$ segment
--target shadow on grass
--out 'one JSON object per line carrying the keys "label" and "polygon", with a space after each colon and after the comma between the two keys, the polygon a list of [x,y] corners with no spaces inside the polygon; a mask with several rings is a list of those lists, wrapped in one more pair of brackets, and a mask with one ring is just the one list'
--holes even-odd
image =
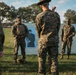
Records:
{"label": "shadow on grass", "polygon": [[26,62],[23,64],[18,63],[16,64],[11,61],[6,62],[8,61],[1,61],[0,63],[3,63],[1,64],[0,65],[1,71],[4,72],[8,71],[11,72],[28,72],[26,73],[31,72],[37,72],[37,70],[38,66],[37,68],[38,63],[36,62]]}
{"label": "shadow on grass", "polygon": [[[23,64],[19,64],[18,62],[16,65],[13,61],[12,58],[13,58],[13,54],[5,54],[5,57],[9,56],[11,59],[7,58],[4,59],[3,61],[0,61],[0,73],[2,72],[19,73],[20,71],[21,73],[36,73],[38,71],[38,63],[36,59],[37,59],[37,56],[36,55],[32,55],[32,56],[27,56],[28,61]],[[71,72],[76,72],[76,60],[75,60],[76,58],[75,57],[72,57],[72,59],[66,60],[64,59],[64,60],[59,60],[59,72],[70,72],[71,71]],[[49,69],[48,69],[48,63],[46,64],[46,70],[49,71]],[[12,55],[12,58],[10,57]],[[9,61],[9,60],[11,60]],[[7,59],[8,59],[8,60]],[[1,75],[1,74],[0,74]]]}
{"label": "shadow on grass", "polygon": [[15,49],[12,47],[4,46],[4,49]]}
{"label": "shadow on grass", "polygon": [[[8,71],[11,72],[27,72],[25,73],[33,72],[37,72],[38,70],[38,63],[36,62],[27,62],[23,64],[19,64],[19,63],[16,64],[11,61],[1,61],[0,63],[3,63],[1,64],[0,65],[1,71],[4,72]],[[63,62],[64,63],[59,64],[59,71],[62,72],[71,72],[69,71],[74,72],[76,71],[76,67],[74,66],[76,66],[76,62],[71,62],[67,63]],[[48,70],[48,64],[46,64],[47,72]]]}
{"label": "shadow on grass", "polygon": [[76,67],[76,62],[65,62],[67,63],[64,62],[60,64],[59,65],[59,71],[62,72],[71,72],[69,71],[74,72],[76,72],[76,68],[75,65]]}

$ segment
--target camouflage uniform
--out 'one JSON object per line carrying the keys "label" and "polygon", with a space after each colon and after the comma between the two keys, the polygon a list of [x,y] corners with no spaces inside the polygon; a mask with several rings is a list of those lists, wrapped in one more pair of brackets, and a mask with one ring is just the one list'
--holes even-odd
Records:
{"label": "camouflage uniform", "polygon": [[59,39],[58,34],[60,27],[60,19],[59,15],[54,12],[50,10],[46,10],[48,11],[44,11],[37,15],[36,20],[36,26],[37,32],[39,39],[39,44],[38,55],[38,59],[39,67],[38,65],[39,69],[39,73],[43,73],[41,74],[46,75],[45,69],[46,57],[47,52],[49,56],[50,61],[49,59],[50,62],[49,67],[50,65],[50,70],[52,74],[53,75],[59,75],[58,72],[58,58],[57,60],[58,54],[58,45]]}
{"label": "camouflage uniform", "polygon": [[3,55],[3,46],[5,38],[4,32],[2,26],[0,22],[0,57],[4,56]]}
{"label": "camouflage uniform", "polygon": [[12,31],[13,34],[15,38],[14,43],[14,55],[15,55],[14,59],[17,60],[18,53],[19,45],[21,48],[22,59],[25,59],[26,58],[25,55],[26,57],[25,52],[25,47],[26,45],[25,40],[25,36],[26,38],[28,34],[28,30],[27,27],[23,24],[17,24],[13,26]]}
{"label": "camouflage uniform", "polygon": [[[60,22],[60,15],[58,13],[53,10],[52,10],[57,16],[57,17],[59,21]],[[49,55],[48,56],[48,64],[51,65],[50,60],[51,62],[51,59]],[[50,72],[50,65],[49,67],[49,74]],[[59,26],[60,24],[59,22]]]}
{"label": "camouflage uniform", "polygon": [[67,51],[67,55],[68,55],[67,59],[69,59],[69,56],[71,52],[72,41],[73,39],[72,38],[75,34],[75,30],[74,26],[66,24],[66,25],[63,26],[62,31],[61,37],[62,43],[62,47],[61,58],[63,58],[63,55],[65,52],[66,45],[68,50]]}

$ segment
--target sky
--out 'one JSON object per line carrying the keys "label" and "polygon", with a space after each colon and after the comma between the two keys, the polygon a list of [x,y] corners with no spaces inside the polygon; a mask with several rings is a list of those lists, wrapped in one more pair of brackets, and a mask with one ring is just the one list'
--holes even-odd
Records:
{"label": "sky", "polygon": [[[56,8],[56,12],[58,12],[60,16],[61,20],[61,23],[65,20],[64,15],[65,12],[67,12],[65,11],[69,9],[74,10],[76,11],[76,0],[51,0],[50,4],[49,2],[50,7],[49,5],[50,9],[54,6],[58,7]],[[32,4],[37,3],[40,1],[38,0],[0,0],[0,2],[4,2],[8,5],[11,6],[11,5],[15,6],[16,10],[17,9],[20,7],[25,7]]]}

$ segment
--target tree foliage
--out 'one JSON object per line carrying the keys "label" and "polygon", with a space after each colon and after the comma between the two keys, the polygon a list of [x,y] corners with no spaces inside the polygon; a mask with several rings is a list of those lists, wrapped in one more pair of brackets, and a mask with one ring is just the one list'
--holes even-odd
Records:
{"label": "tree foliage", "polygon": [[17,15],[21,15],[21,17],[22,17],[24,21],[29,22],[35,22],[36,15],[42,11],[40,7],[35,4],[30,5],[26,7],[21,7],[17,9],[16,10],[14,6],[9,6],[4,3],[5,2],[0,2],[0,18],[3,17],[1,18],[5,18],[5,17],[9,20],[11,21],[15,19]]}
{"label": "tree foliage", "polygon": [[0,2],[0,19],[2,17],[6,17],[8,12],[9,12],[10,7],[3,2]]}
{"label": "tree foliage", "polygon": [[33,4],[27,7],[20,7],[18,10],[18,15],[19,13],[22,17],[24,19],[28,22],[31,21],[31,22],[35,22],[36,15],[42,11],[40,7],[35,4]]}
{"label": "tree foliage", "polygon": [[15,19],[17,15],[17,11],[14,6],[11,6],[9,12],[9,16],[8,17],[10,20]]}
{"label": "tree foliage", "polygon": [[67,19],[71,19],[72,21],[72,23],[76,23],[76,11],[69,9],[68,9],[64,15],[65,18]]}
{"label": "tree foliage", "polygon": [[[27,22],[35,22],[35,19],[38,13],[40,13],[42,11],[40,7],[35,4],[30,5],[26,7],[21,7],[17,9],[16,10],[14,6],[9,6],[3,2],[0,2],[0,19],[5,17],[9,20],[13,21],[16,17],[17,15],[21,15],[22,19]],[[68,9],[64,15],[65,18],[67,19],[71,19],[72,21],[72,23],[76,23],[76,11],[69,9]]]}

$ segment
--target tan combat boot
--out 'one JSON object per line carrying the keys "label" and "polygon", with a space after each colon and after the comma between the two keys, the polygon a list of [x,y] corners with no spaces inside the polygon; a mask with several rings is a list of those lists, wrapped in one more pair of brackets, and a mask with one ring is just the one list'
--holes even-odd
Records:
{"label": "tan combat boot", "polygon": [[14,63],[17,63],[17,60],[14,60]]}
{"label": "tan combat boot", "polygon": [[69,59],[69,55],[68,54],[67,59]]}
{"label": "tan combat boot", "polygon": [[62,56],[61,54],[60,59],[63,59],[63,55]]}

